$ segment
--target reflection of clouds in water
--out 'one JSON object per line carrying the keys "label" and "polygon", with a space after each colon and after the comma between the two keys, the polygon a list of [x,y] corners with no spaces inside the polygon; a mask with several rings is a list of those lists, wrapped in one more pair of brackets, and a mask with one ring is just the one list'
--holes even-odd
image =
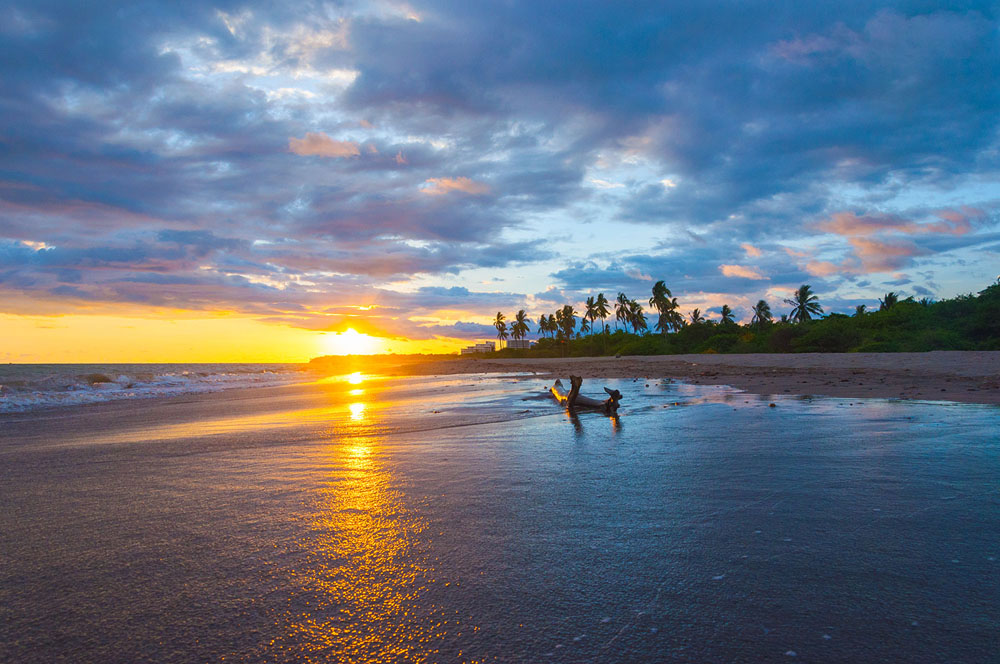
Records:
{"label": "reflection of clouds in water", "polygon": [[302,598],[299,613],[289,613],[285,636],[271,646],[298,661],[378,662],[430,662],[441,658],[435,646],[445,633],[443,622],[433,616],[435,608],[426,598],[429,583],[434,582],[419,540],[428,524],[405,503],[403,494],[393,487],[394,477],[381,463],[379,438],[359,437],[330,443],[328,463],[335,469],[327,488],[322,493],[309,540],[300,544],[309,554],[308,560],[290,573],[297,586],[292,594]]}

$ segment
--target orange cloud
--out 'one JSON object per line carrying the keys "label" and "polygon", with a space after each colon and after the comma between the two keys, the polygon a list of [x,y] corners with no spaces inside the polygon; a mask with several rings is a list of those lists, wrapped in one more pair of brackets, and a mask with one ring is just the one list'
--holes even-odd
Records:
{"label": "orange cloud", "polygon": [[848,239],[853,248],[855,254],[861,262],[860,268],[863,273],[896,271],[905,266],[909,258],[927,252],[908,242],[889,243],[862,238],[854,237]]}
{"label": "orange cloud", "polygon": [[770,279],[751,267],[725,264],[718,267],[724,276],[731,277],[737,277],[755,280],[765,280]]}
{"label": "orange cloud", "polygon": [[486,184],[474,181],[466,177],[458,177],[456,178],[431,178],[426,180],[427,186],[422,188],[423,193],[431,195],[440,195],[455,191],[461,192],[472,195],[480,195],[488,193],[490,190]]}
{"label": "orange cloud", "polygon": [[[821,230],[847,237],[865,236],[880,232],[889,231],[910,235],[931,233],[938,234],[964,235],[972,230],[971,217],[975,215],[953,210],[944,210],[937,213],[941,221],[936,222],[920,223],[904,219],[894,215],[869,215],[859,216],[852,212],[843,212],[835,213],[828,219],[816,225]],[[984,215],[981,211],[966,207],[966,210]]]}
{"label": "orange cloud", "polygon": [[908,266],[910,258],[928,253],[927,251],[909,242],[886,242],[857,237],[852,237],[848,240],[852,247],[854,255],[847,258],[838,264],[830,261],[811,261],[806,264],[805,268],[808,273],[814,276],[824,277],[839,274],[857,275],[884,272],[893,272]]}
{"label": "orange cloud", "polygon": [[318,156],[332,158],[344,158],[356,156],[360,156],[360,148],[356,142],[335,140],[323,133],[306,133],[305,138],[299,139],[292,136],[289,140],[289,151],[302,156]]}
{"label": "orange cloud", "polygon": [[849,271],[842,266],[829,261],[811,261],[806,264],[805,269],[812,276],[824,277]]}
{"label": "orange cloud", "polygon": [[740,246],[746,253],[748,257],[754,258],[762,256],[762,251],[758,248],[748,243],[742,243]]}

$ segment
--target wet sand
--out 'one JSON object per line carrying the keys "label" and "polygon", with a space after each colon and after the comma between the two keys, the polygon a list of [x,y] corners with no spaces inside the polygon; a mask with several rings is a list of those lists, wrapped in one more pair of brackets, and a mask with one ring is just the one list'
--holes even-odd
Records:
{"label": "wet sand", "polygon": [[925,353],[777,354],[640,356],[585,358],[541,358],[537,359],[459,358],[429,362],[397,368],[394,372],[402,374],[492,373],[531,372],[550,377],[565,377],[572,373],[588,378],[670,378],[694,384],[726,385],[757,394],[826,396],[852,398],[892,398],[986,404],[1000,404],[1000,351],[938,351]]}
{"label": "wet sand", "polygon": [[[663,380],[606,379],[628,395],[617,420],[593,413],[568,414],[546,394],[550,377],[504,362],[492,374],[347,380],[72,407],[0,418],[0,662],[442,662],[791,661],[936,661],[987,662],[996,652],[1000,517],[995,486],[1000,464],[995,438],[1000,412],[996,408],[912,401],[757,398],[731,389]],[[622,358],[619,370],[647,366],[641,358]],[[583,365],[556,362],[548,369],[558,373]]]}

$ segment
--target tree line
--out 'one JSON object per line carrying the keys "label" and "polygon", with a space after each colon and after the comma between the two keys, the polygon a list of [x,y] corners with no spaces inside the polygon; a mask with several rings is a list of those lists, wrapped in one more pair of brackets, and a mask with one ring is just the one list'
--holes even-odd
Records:
{"label": "tree line", "polygon": [[[800,286],[784,303],[792,308],[776,319],[768,302],[762,298],[751,309],[750,323],[738,325],[728,304],[722,305],[718,320],[709,320],[697,307],[685,315],[664,280],[654,283],[647,305],[620,292],[612,303],[603,292],[587,298],[581,312],[568,304],[538,318],[536,331],[541,337],[532,351],[510,350],[516,354],[598,355],[615,353],[632,354],[658,354],[700,352],[788,352],[872,350],[1000,349],[1000,284],[995,284],[976,295],[971,294],[937,302],[928,299],[918,300],[891,291],[878,300],[878,309],[870,311],[866,305],[858,305],[852,316],[834,313],[825,316],[818,298],[807,283]],[[493,321],[501,347],[508,338],[525,339],[535,324],[522,308],[510,320],[500,311]],[[650,318],[656,318],[651,330],[649,326]],[[613,319],[614,332],[608,322]]]}

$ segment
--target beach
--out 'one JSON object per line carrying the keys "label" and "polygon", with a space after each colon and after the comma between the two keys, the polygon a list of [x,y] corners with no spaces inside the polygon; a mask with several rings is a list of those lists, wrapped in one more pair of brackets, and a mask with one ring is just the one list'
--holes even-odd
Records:
{"label": "beach", "polygon": [[[995,433],[1000,415],[992,406],[876,398],[852,400],[739,390],[629,374],[648,361],[619,357],[621,377],[585,381],[583,393],[598,397],[604,384],[624,393],[619,418],[564,411],[548,395],[549,377],[587,364],[555,360],[530,369],[505,361],[490,366],[495,373],[386,376],[359,372],[293,384],[99,403],[0,415],[0,660],[24,662],[236,661],[241,662],[481,662],[776,661],[986,661],[995,654],[1000,520],[995,483],[1000,467]],[[590,362],[589,376],[609,372],[610,359]]]}
{"label": "beach", "polygon": [[548,377],[566,377],[571,373],[588,378],[670,378],[694,384],[727,385],[756,394],[790,394],[856,398],[892,398],[988,404],[1000,404],[1000,351],[937,351],[924,353],[757,354],[752,355],[718,354],[576,358],[497,359],[486,356],[459,358],[401,366],[391,370],[397,373],[486,373],[531,372]]}

